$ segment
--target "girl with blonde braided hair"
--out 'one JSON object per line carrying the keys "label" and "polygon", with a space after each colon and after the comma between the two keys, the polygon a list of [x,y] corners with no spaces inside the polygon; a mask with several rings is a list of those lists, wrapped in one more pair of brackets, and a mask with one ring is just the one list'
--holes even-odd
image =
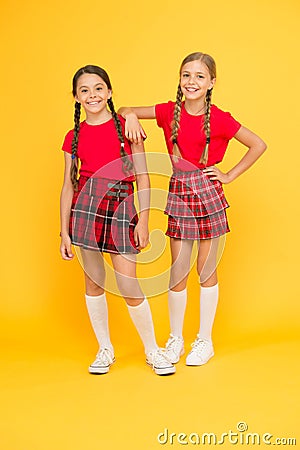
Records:
{"label": "girl with blonde braided hair", "polygon": [[[106,252],[110,254],[120,292],[126,301],[131,318],[144,344],[147,362],[159,376],[175,373],[175,369],[163,349],[159,348],[156,342],[150,306],[141,289],[136,276],[136,267],[135,254],[148,245],[149,191],[150,187],[145,160],[143,143],[130,143],[124,136],[125,120],[116,113],[112,98],[112,88],[109,77],[105,70],[97,66],[89,65],[78,70],[73,79],[73,93],[75,100],[74,127],[65,137],[63,147],[65,158],[65,168],[64,181],[61,194],[61,239],[60,252],[64,260],[73,260],[72,244],[80,248],[84,271],[86,290],[86,301],[89,317],[99,345],[99,349],[95,361],[88,367],[91,374],[102,374],[107,373],[115,359],[108,326],[108,314],[105,290],[105,270],[102,253]],[[136,181],[140,210],[139,218],[134,205],[133,181]],[[85,111],[86,119],[80,123],[81,108]]]}
{"label": "girl with blonde braided hair", "polygon": [[[173,363],[177,363],[184,352],[184,342],[182,332],[187,299],[186,285],[190,268],[190,260],[193,242],[198,241],[197,269],[200,281],[200,327],[192,348],[186,359],[186,364],[196,366],[205,364],[214,354],[211,334],[218,302],[217,251],[220,237],[229,231],[226,213],[227,204],[222,185],[233,181],[255,163],[265,150],[266,145],[261,138],[238,122],[228,113],[211,104],[212,94],[216,79],[216,67],[214,59],[208,54],[196,52],[187,56],[181,64],[179,73],[180,77],[175,102],[162,103],[154,106],[142,107],[121,108],[119,112],[126,119],[125,134],[133,142],[140,142],[145,134],[137,119],[156,119],[158,126],[163,129],[167,147],[172,162],[173,172],[170,182],[168,198],[165,212],[168,216],[168,228],[166,233],[170,238],[172,261],[168,297],[171,333],[166,345],[167,354]],[[226,173],[220,171],[216,164],[222,161],[229,142],[233,137],[248,149],[242,159],[230,170]]]}

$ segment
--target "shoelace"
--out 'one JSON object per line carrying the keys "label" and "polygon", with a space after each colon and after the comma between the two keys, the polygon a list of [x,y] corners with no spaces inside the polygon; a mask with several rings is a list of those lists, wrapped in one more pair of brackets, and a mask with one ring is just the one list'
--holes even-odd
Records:
{"label": "shoelace", "polygon": [[191,345],[195,351],[200,352],[207,346],[207,343],[203,340],[199,338],[197,338],[197,340],[193,343]]}
{"label": "shoelace", "polygon": [[102,348],[98,353],[96,357],[96,362],[99,362],[105,364],[112,364],[113,360],[113,356],[112,358],[111,353],[109,350],[110,349]]}
{"label": "shoelace", "polygon": [[169,352],[171,350],[177,353],[181,347],[182,346],[182,342],[180,338],[171,334],[170,337],[167,342],[166,347]]}
{"label": "shoelace", "polygon": [[169,365],[171,365],[171,363],[169,359],[165,353],[162,349],[158,349],[153,353],[153,357],[152,366],[160,367],[166,365],[166,363]]}

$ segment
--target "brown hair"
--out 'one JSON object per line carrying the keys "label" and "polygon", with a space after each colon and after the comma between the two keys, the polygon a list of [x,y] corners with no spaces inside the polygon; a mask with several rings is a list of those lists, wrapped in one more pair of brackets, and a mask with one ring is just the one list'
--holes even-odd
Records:
{"label": "brown hair", "polygon": [[[78,190],[78,176],[77,153],[80,125],[81,104],[77,101],[75,102],[74,123],[74,134],[72,142],[72,155],[71,174],[71,178],[74,190]],[[107,102],[112,115],[118,136],[121,145],[120,149],[120,153],[123,163],[123,172],[128,173],[133,167],[133,165],[129,158],[127,153],[124,148],[125,144],[120,120],[115,110],[112,98],[109,98]],[[74,97],[76,96],[78,79],[84,74],[97,74],[105,83],[110,91],[112,89],[111,83],[107,72],[99,66],[88,65],[79,69],[75,74],[72,81],[72,92]]]}
{"label": "brown hair", "polygon": [[[173,154],[176,156],[181,156],[177,141],[181,111],[183,94],[179,82],[177,93],[172,124],[171,137],[173,145]],[[207,91],[206,96],[205,121],[204,119],[204,130],[206,137],[206,144],[200,159],[200,163],[206,164],[208,159],[208,150],[210,142],[210,124],[211,102],[212,93],[213,87]],[[210,55],[203,53],[199,52],[195,52],[185,57],[181,64],[179,73],[181,76],[182,67],[189,62],[199,60],[205,64],[208,68],[211,79],[216,78],[216,65],[214,59]]]}

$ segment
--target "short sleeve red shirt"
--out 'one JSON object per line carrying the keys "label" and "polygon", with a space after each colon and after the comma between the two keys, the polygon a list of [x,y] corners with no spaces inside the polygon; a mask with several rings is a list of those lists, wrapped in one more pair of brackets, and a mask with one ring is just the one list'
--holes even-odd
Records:
{"label": "short sleeve red shirt", "polygon": [[[206,143],[206,138],[204,130],[204,121],[205,115],[195,116],[189,114],[186,110],[183,101],[182,105],[177,142],[183,159],[176,163],[173,160],[173,166],[181,170],[194,170],[190,167],[195,166],[202,169],[205,165],[199,163],[200,158]],[[218,163],[222,161],[230,139],[232,139],[242,125],[234,119],[229,112],[225,112],[221,110],[216,106],[212,104],[210,121],[211,133],[211,140],[209,146],[208,162],[206,166],[210,166]],[[173,120],[173,116],[175,103],[170,100],[168,103],[158,104],[155,107],[157,125],[163,129],[166,143],[169,152],[172,156],[172,151],[173,145],[171,141],[171,124]]]}
{"label": "short sleeve red shirt", "polygon": [[[89,125],[85,121],[81,122],[78,143],[77,155],[80,160],[80,175],[87,176],[98,176],[118,180],[135,181],[134,175],[125,174],[122,169],[122,161],[120,157],[120,144],[113,118],[108,121],[99,125]],[[72,154],[72,143],[74,131],[70,130],[66,135],[63,143],[62,150]],[[128,140],[125,138],[125,150],[131,159],[131,148]],[[124,133],[124,119],[119,115],[121,123]]]}

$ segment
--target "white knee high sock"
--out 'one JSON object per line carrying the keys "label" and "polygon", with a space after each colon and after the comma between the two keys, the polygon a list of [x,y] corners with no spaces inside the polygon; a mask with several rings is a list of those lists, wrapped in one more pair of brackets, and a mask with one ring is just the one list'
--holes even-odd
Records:
{"label": "white knee high sock", "polygon": [[137,330],[144,345],[146,355],[151,352],[157,350],[158,346],[156,342],[152,317],[150,306],[146,298],[145,298],[143,302],[137,306],[133,306],[127,305],[130,316]]}
{"label": "white knee high sock", "polygon": [[201,287],[200,296],[200,325],[199,334],[200,338],[206,339],[211,342],[211,337],[214,320],[218,302],[218,295],[219,293],[218,284],[211,287]]}
{"label": "white knee high sock", "polygon": [[105,292],[101,295],[97,296],[93,296],[85,295],[87,308],[90,320],[98,342],[101,349],[102,348],[106,348],[113,349],[110,339],[110,336],[108,324],[108,313],[106,297]]}
{"label": "white knee high sock", "polygon": [[168,292],[168,297],[169,313],[171,333],[175,336],[182,337],[183,324],[187,300],[187,289],[177,292],[170,290]]}

